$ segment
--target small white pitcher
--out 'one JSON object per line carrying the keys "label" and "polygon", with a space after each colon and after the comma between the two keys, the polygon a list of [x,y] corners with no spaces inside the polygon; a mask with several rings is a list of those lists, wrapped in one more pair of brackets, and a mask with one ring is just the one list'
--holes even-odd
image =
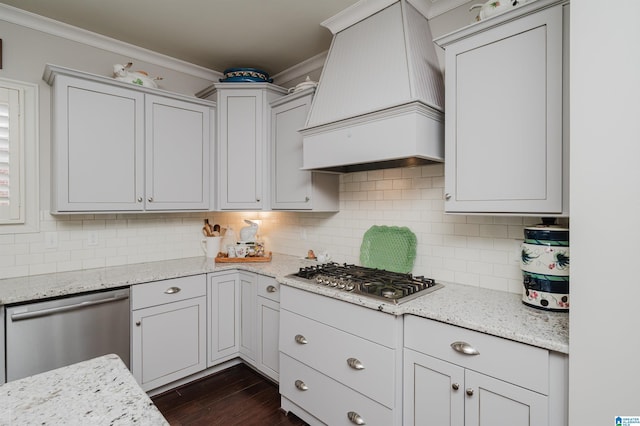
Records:
{"label": "small white pitcher", "polygon": [[220,250],[220,246],[222,237],[218,236],[216,237],[205,237],[201,242],[201,247],[207,258],[216,258]]}

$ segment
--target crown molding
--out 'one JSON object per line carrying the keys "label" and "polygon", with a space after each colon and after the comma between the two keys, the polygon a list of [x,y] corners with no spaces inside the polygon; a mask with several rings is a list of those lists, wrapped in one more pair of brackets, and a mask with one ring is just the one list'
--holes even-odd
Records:
{"label": "crown molding", "polygon": [[277,84],[286,83],[294,80],[297,78],[305,77],[315,71],[323,68],[329,51],[325,51],[285,70],[273,76],[274,82]]}
{"label": "crown molding", "polygon": [[25,27],[108,51],[121,55],[134,58],[196,77],[216,81],[224,75],[222,73],[193,64],[147,49],[127,43],[48,18],[7,5],[0,4],[0,20]]}

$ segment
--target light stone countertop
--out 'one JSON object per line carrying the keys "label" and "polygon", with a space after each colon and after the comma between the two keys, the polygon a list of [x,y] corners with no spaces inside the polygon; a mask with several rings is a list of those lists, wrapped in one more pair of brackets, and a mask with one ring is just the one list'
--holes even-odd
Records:
{"label": "light stone countertop", "polygon": [[520,294],[510,293],[444,282],[445,287],[400,305],[389,304],[354,294],[305,282],[287,275],[298,271],[299,267],[318,263],[301,258],[274,253],[272,261],[265,263],[215,263],[210,259],[200,257],[43,275],[0,280],[0,304],[11,304],[52,297],[64,296],[78,293],[133,285],[146,282],[219,271],[241,269],[273,277],[282,284],[396,315],[410,314],[455,325],[562,353],[569,354],[569,313],[542,311],[522,305]]}
{"label": "light stone countertop", "polygon": [[160,426],[169,424],[147,395],[139,386],[125,365],[117,355],[111,354],[10,382],[0,386],[0,425],[121,425]]}

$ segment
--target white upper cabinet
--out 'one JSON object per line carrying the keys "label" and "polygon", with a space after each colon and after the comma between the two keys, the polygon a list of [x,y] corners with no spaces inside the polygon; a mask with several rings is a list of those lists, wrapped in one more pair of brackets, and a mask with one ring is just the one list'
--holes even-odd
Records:
{"label": "white upper cabinet", "polygon": [[337,211],[339,207],[339,176],[334,174],[312,172],[307,170],[301,170],[303,163],[303,149],[302,136],[299,131],[304,126],[313,96],[313,89],[308,89],[303,91],[289,95],[272,102],[271,119],[271,209],[276,210],[294,210]]}
{"label": "white upper cabinet", "polygon": [[261,210],[269,208],[268,166],[270,125],[270,102],[286,94],[286,89],[267,83],[214,83],[215,91],[207,96],[217,101],[218,121],[218,137],[217,144],[219,173],[217,179],[218,209],[223,210]]}
{"label": "white upper cabinet", "polygon": [[146,178],[146,208],[150,210],[206,210],[209,206],[209,148],[210,134],[209,123],[210,107],[159,96],[146,95],[146,136],[145,140]]}
{"label": "white upper cabinet", "polygon": [[53,86],[52,107],[52,188],[51,211],[55,213],[91,212],[207,210],[209,206],[209,153],[211,141],[211,111],[213,103],[153,89],[142,88],[103,77],[48,65],[43,78]]}
{"label": "white upper cabinet", "polygon": [[568,215],[568,209],[568,31],[568,9],[559,1],[544,0],[528,4],[438,39],[437,43],[445,48],[446,71],[445,170],[445,210],[449,212],[537,214]]}

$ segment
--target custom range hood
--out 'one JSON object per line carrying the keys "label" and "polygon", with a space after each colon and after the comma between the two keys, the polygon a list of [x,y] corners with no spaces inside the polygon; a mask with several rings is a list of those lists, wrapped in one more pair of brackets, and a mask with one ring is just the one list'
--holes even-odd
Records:
{"label": "custom range hood", "polygon": [[301,132],[303,139],[303,169],[339,173],[442,162],[444,158],[444,85],[426,15],[426,0],[363,0],[323,23],[334,35],[305,127]]}

